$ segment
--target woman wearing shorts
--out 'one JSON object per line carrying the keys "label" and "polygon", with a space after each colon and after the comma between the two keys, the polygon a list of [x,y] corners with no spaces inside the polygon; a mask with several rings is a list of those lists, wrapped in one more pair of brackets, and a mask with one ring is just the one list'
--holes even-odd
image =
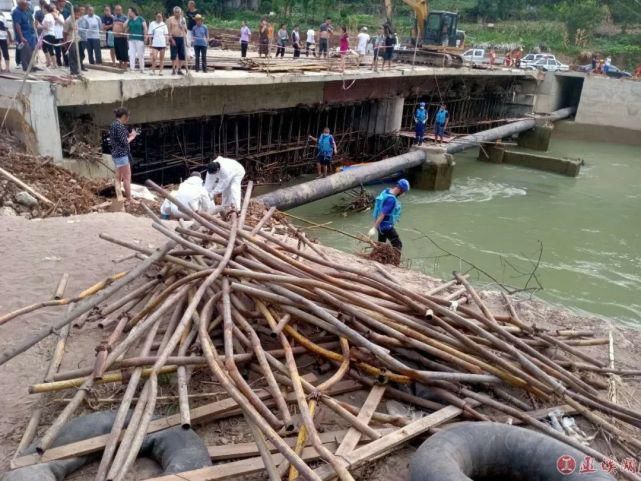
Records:
{"label": "woman wearing shorts", "polygon": [[165,52],[167,45],[167,38],[169,34],[167,26],[163,20],[163,15],[159,11],[156,15],[155,20],[151,22],[148,29],[149,35],[149,41],[151,45],[151,64],[152,76],[155,72],[157,62],[158,65],[158,75],[162,76],[163,74]]}
{"label": "woman wearing shorts", "polygon": [[50,4],[45,4],[45,13],[43,21],[43,32],[44,36],[43,38],[42,47],[46,60],[46,67],[55,67],[56,63],[55,58],[55,52],[54,48],[56,44],[56,39],[54,29],[56,21],[53,15],[54,7]]}
{"label": "woman wearing shorts", "polygon": [[130,152],[130,144],[136,137],[138,133],[135,129],[130,133],[126,126],[129,119],[129,114],[128,109],[123,107],[114,109],[115,119],[111,125],[109,132],[110,145],[112,158],[116,168],[116,188],[119,188],[120,182],[124,186],[126,199],[132,201],[131,192],[131,179]]}
{"label": "woman wearing shorts", "polygon": [[10,70],[9,52],[8,47],[9,42],[11,42],[11,35],[2,18],[0,18],[0,51],[1,55],[4,61],[5,68],[0,70],[0,72],[9,72]]}

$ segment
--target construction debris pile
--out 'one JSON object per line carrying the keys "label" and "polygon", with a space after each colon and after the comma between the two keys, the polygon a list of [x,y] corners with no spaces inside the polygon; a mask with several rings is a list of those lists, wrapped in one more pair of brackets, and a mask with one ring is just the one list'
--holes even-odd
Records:
{"label": "construction debris pile", "polygon": [[[589,331],[549,331],[523,324],[508,296],[501,314],[490,309],[463,275],[423,293],[405,288],[382,268],[375,271],[335,263],[297,231],[284,229],[298,245],[276,232],[284,226],[273,219],[275,208],[266,211],[254,205],[248,215],[250,184],[240,214],[214,215],[197,214],[150,181],[147,185],[162,197],[170,198],[192,222],[172,225],[155,219],[152,227],[168,237],[165,245],[155,250],[104,235],[105,239],[131,249],[142,261],[130,271],[114,276],[72,298],[29,306],[0,318],[0,324],[45,305],[75,303],[59,322],[0,355],[0,365],[85,315],[101,323],[106,332],[90,368],[53,373],[49,381],[31,388],[32,393],[79,388],[36,446],[48,459],[103,450],[96,480],[122,480],[130,468],[146,433],[181,425],[185,428],[243,414],[255,443],[226,446],[226,458],[216,457],[222,447],[210,450],[213,459],[235,460],[166,479],[217,479],[265,472],[272,481],[289,474],[289,479],[326,480],[338,476],[342,481],[353,480],[355,470],[441,425],[464,418],[527,425],[566,443],[599,461],[607,460],[578,429],[557,430],[542,420],[552,412],[581,416],[598,432],[632,453],[640,451],[641,413],[608,399],[608,375],[640,374],[614,370],[581,350],[581,346],[604,344]],[[111,434],[72,446],[50,447],[62,425],[71,418],[91,390],[100,383],[122,383],[125,387]],[[159,401],[159,375],[175,374],[179,414],[154,420]],[[194,408],[191,393],[198,392],[204,381],[214,379],[228,398]],[[320,411],[336,417],[348,430],[321,434],[315,426],[315,415]],[[386,411],[380,402],[385,397],[416,408],[422,415],[411,417]],[[359,406],[341,401],[338,394],[365,389],[367,399]],[[37,463],[39,456],[25,455],[14,460],[14,467]],[[327,376],[320,378],[310,367],[322,364]],[[638,480],[637,475],[618,466],[623,477]],[[132,407],[133,413],[126,429],[123,421]],[[198,373],[198,382],[190,381],[191,373]]]}
{"label": "construction debris pile", "polygon": [[[248,70],[269,73],[297,72],[314,71],[312,72],[329,71],[339,71],[341,62],[340,57],[316,58],[311,58],[287,59],[287,61],[280,60],[276,58],[265,58],[248,57],[240,59],[240,63]],[[348,55],[346,58],[346,68],[357,68],[360,64],[360,58],[356,55]]]}
{"label": "construction debris pile", "polygon": [[[97,193],[105,185],[105,181],[87,179],[54,164],[52,158],[31,155],[24,152],[19,143],[10,143],[8,139],[0,144],[0,207],[3,215],[22,215],[30,218],[82,214],[92,212],[92,208],[106,200]],[[24,183],[26,187],[9,179],[11,175]]]}

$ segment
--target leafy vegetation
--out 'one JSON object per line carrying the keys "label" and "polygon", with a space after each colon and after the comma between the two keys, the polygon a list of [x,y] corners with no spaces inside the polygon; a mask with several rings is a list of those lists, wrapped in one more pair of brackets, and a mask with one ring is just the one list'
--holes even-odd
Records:
{"label": "leafy vegetation", "polygon": [[[569,61],[597,53],[611,56],[615,64],[631,69],[641,62],[641,0],[428,0],[431,9],[455,11],[460,13],[460,28],[466,32],[467,44],[487,44],[502,47],[521,45],[527,50],[538,48],[544,51],[552,51]],[[318,25],[323,18],[330,15],[338,25],[347,25],[352,32],[365,25],[371,30],[381,25],[384,15],[383,1],[348,0],[196,0],[199,8],[206,16],[206,21],[210,27],[237,29],[243,20],[256,27],[263,15],[269,15],[273,23],[299,24],[302,29]],[[400,0],[391,0],[394,6],[393,22],[401,37],[408,37],[414,22],[414,12]],[[168,12],[175,5],[185,6],[187,0],[133,0],[144,16],[149,19],[158,11]],[[113,0],[98,0],[92,4],[98,8]]]}

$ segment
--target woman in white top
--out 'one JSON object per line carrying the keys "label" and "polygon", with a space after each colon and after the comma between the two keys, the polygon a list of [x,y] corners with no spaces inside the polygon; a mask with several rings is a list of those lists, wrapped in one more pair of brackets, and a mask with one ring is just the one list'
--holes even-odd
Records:
{"label": "woman in white top", "polygon": [[165,52],[167,46],[168,28],[163,19],[162,13],[158,12],[156,15],[155,20],[151,22],[148,29],[149,35],[149,42],[151,45],[151,65],[152,75],[154,74],[156,61],[158,61],[158,74],[162,76],[163,72]]}
{"label": "woman in white top", "polygon": [[313,56],[316,57],[316,44],[315,39],[316,35],[314,29],[310,27],[306,34],[306,56],[308,57],[311,49],[311,51]]}
{"label": "woman in white top", "polygon": [[56,42],[55,37],[54,29],[56,21],[53,15],[53,6],[49,4],[45,4],[45,14],[42,22],[44,35],[42,44],[42,48],[46,59],[46,67],[51,67],[56,66],[54,48]]}
{"label": "woman in white top", "polygon": [[55,52],[56,61],[58,68],[63,66],[62,46],[64,38],[63,29],[64,23],[64,19],[63,15],[59,12],[57,8],[54,3],[52,15],[55,22],[53,30],[56,44],[54,48]]}

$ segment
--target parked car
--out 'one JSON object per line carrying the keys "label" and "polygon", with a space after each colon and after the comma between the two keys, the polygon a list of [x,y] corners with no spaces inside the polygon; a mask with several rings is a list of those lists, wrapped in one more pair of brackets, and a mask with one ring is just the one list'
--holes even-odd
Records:
{"label": "parked car", "polygon": [[535,63],[542,59],[551,58],[555,59],[554,55],[550,54],[543,53],[541,54],[529,53],[522,58],[520,64],[520,68],[525,69],[529,69],[533,67]]}
{"label": "parked car", "polygon": [[[473,65],[490,64],[489,52],[484,49],[474,48],[466,51],[463,55],[463,59],[465,63],[469,63]],[[495,65],[502,65],[504,58],[497,56],[495,61]]]}
{"label": "parked car", "polygon": [[[624,71],[615,66],[611,65],[610,66],[606,75],[609,77],[620,79],[618,78],[625,78],[632,77],[632,74],[630,72]],[[593,67],[592,69],[592,64],[587,64],[579,67],[579,71],[588,73],[593,71]]]}
{"label": "parked car", "polygon": [[549,57],[547,58],[543,58],[534,63],[532,68],[543,71],[556,72],[566,72],[570,70],[569,65],[564,64],[560,62],[553,57]]}

